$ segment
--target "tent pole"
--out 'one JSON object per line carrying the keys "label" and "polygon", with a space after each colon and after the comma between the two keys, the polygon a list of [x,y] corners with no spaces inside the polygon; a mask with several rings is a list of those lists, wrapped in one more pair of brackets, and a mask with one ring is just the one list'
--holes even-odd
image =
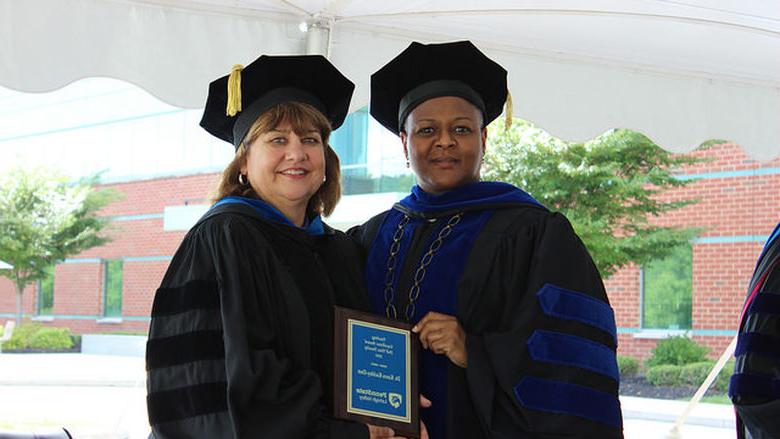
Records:
{"label": "tent pole", "polygon": [[706,391],[711,385],[725,365],[727,361],[731,358],[734,353],[739,336],[735,336],[711,370],[709,374],[691,399],[683,412],[678,418],[674,425],[666,437],[666,439],[678,439],[682,438],[680,429],[685,422],[692,411],[696,407]]}

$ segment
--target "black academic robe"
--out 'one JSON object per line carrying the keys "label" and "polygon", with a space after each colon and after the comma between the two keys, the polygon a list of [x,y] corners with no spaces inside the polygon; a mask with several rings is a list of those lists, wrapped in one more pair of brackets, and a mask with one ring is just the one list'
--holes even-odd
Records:
{"label": "black academic robe", "polygon": [[730,381],[729,394],[734,404],[737,418],[737,438],[742,439],[770,439],[780,437],[780,370],[780,224],[778,224],[768,240],[759,258],[747,291],[748,296],[743,308],[735,354],[736,360],[733,374]]}
{"label": "black academic robe", "polygon": [[[350,232],[367,251],[366,277],[374,312],[385,314],[384,284],[389,249],[404,213],[410,217],[399,247],[394,295],[399,318],[409,301],[408,294],[421,260],[446,223],[458,212],[464,213],[461,220],[444,240],[426,270],[412,321],[417,321],[430,310],[456,316],[465,330],[468,365],[464,370],[442,356],[423,351],[420,390],[433,400],[433,408],[421,411],[433,439],[488,438],[622,438],[622,421],[619,402],[614,316],[597,269],[564,215],[548,211],[523,192],[519,202],[510,201],[516,188],[497,183],[480,183],[442,202],[438,209],[428,210],[409,198]],[[469,192],[480,192],[485,202],[469,202]],[[424,196],[416,186],[414,195]]]}
{"label": "black academic robe", "polygon": [[332,419],[332,308],[334,304],[355,308],[365,308],[365,293],[360,284],[360,251],[348,237],[327,227],[322,236],[312,236],[297,228],[264,219],[251,207],[236,203],[213,207],[188,233],[174,257],[155,296],[147,350],[148,390],[147,405],[154,438],[368,438],[366,425]]}

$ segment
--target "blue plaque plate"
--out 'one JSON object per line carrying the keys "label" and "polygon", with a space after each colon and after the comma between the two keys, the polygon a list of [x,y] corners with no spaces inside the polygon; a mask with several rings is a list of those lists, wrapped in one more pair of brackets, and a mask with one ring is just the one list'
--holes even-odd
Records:
{"label": "blue plaque plate", "polygon": [[336,416],[377,425],[391,426],[398,433],[408,437],[419,437],[419,400],[416,365],[419,340],[411,331],[412,325],[366,313],[335,307],[335,388],[334,395]]}
{"label": "blue plaque plate", "polygon": [[347,356],[349,373],[347,377],[348,399],[347,412],[406,422],[411,421],[410,402],[411,391],[410,374],[410,331],[352,319],[347,321],[348,331]]}

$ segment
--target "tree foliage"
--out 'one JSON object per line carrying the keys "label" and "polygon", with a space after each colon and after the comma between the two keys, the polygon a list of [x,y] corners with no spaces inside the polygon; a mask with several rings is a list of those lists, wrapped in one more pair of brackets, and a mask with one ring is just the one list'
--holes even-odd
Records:
{"label": "tree foliage", "polygon": [[15,169],[0,177],[0,259],[14,266],[9,270],[0,270],[0,275],[7,277],[15,284],[17,295],[17,322],[22,321],[21,298],[24,288],[31,283],[44,278],[49,267],[87,249],[106,243],[109,239],[100,233],[107,227],[109,218],[97,216],[99,210],[117,198],[117,192],[110,190],[94,190],[98,175],[73,182],[50,170],[39,168],[31,170]]}
{"label": "tree foliage", "polygon": [[590,141],[582,143],[560,141],[527,122],[516,119],[510,130],[504,129],[503,124],[494,123],[489,128],[488,145],[485,160],[485,178],[512,183],[527,191],[548,208],[564,213],[589,250],[602,275],[608,277],[621,267],[631,263],[641,264],[666,257],[677,246],[687,243],[696,235],[697,229],[664,227],[652,224],[651,218],[695,202],[695,200],[665,201],[658,196],[667,190],[684,186],[690,182],[675,178],[673,172],[682,166],[702,160],[690,156],[670,154],[639,133],[622,129],[612,130]]}

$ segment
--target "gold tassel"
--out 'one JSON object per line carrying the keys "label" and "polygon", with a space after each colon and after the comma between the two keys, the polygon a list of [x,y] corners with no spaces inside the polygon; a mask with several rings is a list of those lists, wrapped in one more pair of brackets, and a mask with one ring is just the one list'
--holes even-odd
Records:
{"label": "gold tassel", "polygon": [[241,73],[243,66],[239,64],[235,64],[232,69],[228,79],[227,90],[227,101],[226,114],[231,117],[236,115],[238,112],[242,111],[241,84]]}
{"label": "gold tassel", "polygon": [[507,89],[507,96],[505,104],[505,130],[509,130],[512,124],[513,120],[513,106],[511,93]]}

